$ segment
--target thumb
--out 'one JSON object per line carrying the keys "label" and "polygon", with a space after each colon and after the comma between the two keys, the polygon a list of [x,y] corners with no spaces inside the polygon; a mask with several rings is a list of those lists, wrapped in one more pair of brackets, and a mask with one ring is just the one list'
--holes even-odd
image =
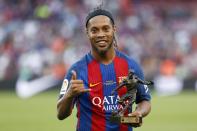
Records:
{"label": "thumb", "polygon": [[139,111],[135,111],[127,115],[129,116],[133,116],[142,117],[142,115]]}
{"label": "thumb", "polygon": [[76,71],[73,70],[71,71],[72,75],[71,79],[74,80],[78,79],[77,78],[77,76]]}

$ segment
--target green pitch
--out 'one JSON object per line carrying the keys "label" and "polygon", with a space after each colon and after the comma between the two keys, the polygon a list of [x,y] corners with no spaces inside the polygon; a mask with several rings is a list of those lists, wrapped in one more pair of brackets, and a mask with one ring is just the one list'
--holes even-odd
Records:
{"label": "green pitch", "polygon": [[[59,91],[50,91],[40,94],[29,99],[23,100],[25,99],[20,99],[12,92],[4,92],[0,91],[0,131],[60,131],[74,131],[76,124],[76,113],[75,109],[72,116],[65,120],[61,121],[57,120],[56,115],[56,104],[57,96]],[[185,92],[179,95],[167,97],[158,97],[155,95],[152,96],[152,111],[150,115],[144,119],[143,127],[133,129],[136,131],[197,131],[197,92]]]}

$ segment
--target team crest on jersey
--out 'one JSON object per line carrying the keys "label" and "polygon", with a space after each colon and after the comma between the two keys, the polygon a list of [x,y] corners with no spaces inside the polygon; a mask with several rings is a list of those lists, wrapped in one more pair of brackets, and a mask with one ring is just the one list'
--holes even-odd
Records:
{"label": "team crest on jersey", "polygon": [[69,83],[68,85],[68,80],[67,79],[63,79],[65,80],[63,81],[61,89],[60,94],[65,94],[66,90],[67,92],[68,87]]}
{"label": "team crest on jersey", "polygon": [[127,78],[127,76],[121,76],[119,77],[118,78],[118,83],[120,84],[123,80]]}

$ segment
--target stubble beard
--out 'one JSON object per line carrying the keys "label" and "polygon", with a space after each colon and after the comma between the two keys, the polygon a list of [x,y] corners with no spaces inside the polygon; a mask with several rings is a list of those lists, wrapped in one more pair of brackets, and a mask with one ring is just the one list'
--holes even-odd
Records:
{"label": "stubble beard", "polygon": [[112,48],[113,42],[113,40],[108,46],[107,48],[103,50],[99,50],[97,47],[92,44],[92,47],[95,52],[97,52],[98,55],[102,58],[104,58],[106,55],[109,49]]}

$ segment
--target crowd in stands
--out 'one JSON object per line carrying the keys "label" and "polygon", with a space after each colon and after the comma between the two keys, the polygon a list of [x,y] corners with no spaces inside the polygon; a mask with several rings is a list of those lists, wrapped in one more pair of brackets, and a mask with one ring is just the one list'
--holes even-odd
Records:
{"label": "crowd in stands", "polygon": [[[100,4],[101,0],[0,0],[0,80],[19,79],[24,79],[28,80],[38,76],[42,76],[48,74],[53,73],[61,80],[65,73],[70,66],[72,64],[83,56],[90,48],[89,42],[86,37],[85,28],[85,18],[88,12],[96,7]],[[173,62],[174,68],[173,74],[182,79],[197,78],[197,7],[197,2],[190,0],[172,0],[171,2],[167,2],[160,0],[103,0],[104,4],[103,8],[110,10],[114,16],[117,29],[117,38],[119,50],[123,51],[143,65],[144,72],[146,78],[153,78],[161,73],[162,63],[167,60]]]}

